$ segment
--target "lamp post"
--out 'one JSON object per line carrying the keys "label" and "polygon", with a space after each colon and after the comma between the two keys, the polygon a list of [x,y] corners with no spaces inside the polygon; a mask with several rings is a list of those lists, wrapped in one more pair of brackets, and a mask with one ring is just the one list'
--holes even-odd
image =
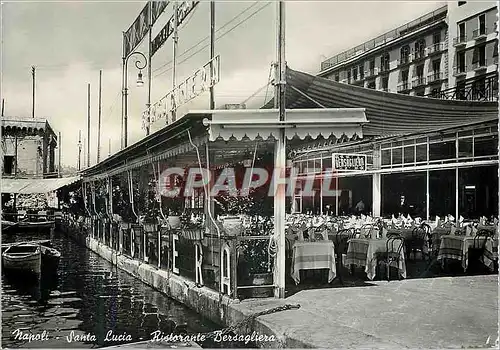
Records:
{"label": "lamp post", "polygon": [[124,102],[123,107],[123,148],[127,148],[127,143],[128,129],[127,125],[128,121],[128,75],[127,71],[128,65],[128,61],[130,57],[138,55],[139,56],[134,63],[136,68],[139,70],[137,82],[137,87],[142,87],[144,84],[142,73],[142,69],[145,69],[148,61],[145,55],[142,52],[134,51],[123,60],[123,71],[124,69],[123,84],[122,97]]}

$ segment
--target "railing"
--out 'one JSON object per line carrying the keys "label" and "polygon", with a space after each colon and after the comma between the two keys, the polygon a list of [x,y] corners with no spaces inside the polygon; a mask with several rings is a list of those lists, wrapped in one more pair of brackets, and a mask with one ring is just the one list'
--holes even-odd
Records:
{"label": "railing", "polygon": [[455,76],[459,75],[466,74],[466,67],[464,66],[454,66],[453,69],[453,75]]}
{"label": "railing", "polygon": [[379,71],[381,72],[379,73],[384,73],[390,71],[390,67],[388,64],[384,66],[381,66]]}
{"label": "railing", "polygon": [[467,42],[467,38],[466,35],[463,35],[453,38],[453,44],[454,46],[461,45],[465,44]]}
{"label": "railing", "polygon": [[[272,297],[274,287],[272,273],[273,258],[268,255],[269,234],[255,236],[255,231],[232,234],[221,232],[221,236],[201,228],[190,229],[172,228],[154,223],[115,223],[106,218],[93,217],[89,218],[79,217],[75,214],[65,213],[61,224],[64,231],[73,233],[74,238],[85,241],[86,237],[90,237],[100,244],[106,245],[118,254],[122,254],[130,258],[158,269],[165,270],[192,280],[198,284],[206,286],[235,298],[244,297]],[[80,221],[85,224],[79,226]]]}
{"label": "railing", "polygon": [[416,51],[413,55],[413,60],[417,60],[424,59],[427,57],[427,51],[426,49],[422,49],[424,50]]}
{"label": "railing", "polygon": [[378,70],[379,72],[378,68],[371,68],[366,71],[365,70],[365,75],[366,77],[370,77],[378,75]]}
{"label": "railing", "polygon": [[486,60],[481,60],[483,61],[478,61],[473,63],[473,69],[476,70],[485,69],[487,68],[487,64]]}
{"label": "railing", "polygon": [[498,78],[494,76],[485,79],[483,84],[480,87],[476,81],[470,81],[461,87],[455,87],[444,90],[438,93],[430,93],[425,96],[442,99],[477,101],[498,101]]}
{"label": "railing", "polygon": [[367,51],[386,44],[395,40],[409,33],[410,32],[427,25],[437,22],[446,18],[447,10],[447,6],[444,6],[436,10],[404,25],[394,30],[388,32],[374,39],[368,41],[351,49],[345,51],[326,60],[321,63],[321,71],[325,70],[347,60],[352,57],[359,55]]}
{"label": "railing", "polygon": [[398,84],[397,89],[398,92],[401,92],[406,91],[411,89],[411,84],[407,81],[403,81],[402,83]]}
{"label": "railing", "polygon": [[445,79],[444,74],[443,72],[431,72],[433,73],[429,73],[427,79],[429,83],[431,83],[443,80]]}
{"label": "railing", "polygon": [[428,54],[430,55],[438,53],[444,51],[445,47],[444,43],[442,42],[438,43],[436,43],[427,48]]}
{"label": "railing", "polygon": [[412,55],[408,55],[406,56],[402,56],[400,59],[399,58],[397,63],[399,67],[400,66],[405,65],[411,63],[412,59]]}
{"label": "railing", "polygon": [[422,76],[418,76],[420,77],[417,77],[412,80],[412,84],[413,88],[415,88],[426,84],[426,78]]}
{"label": "railing", "polygon": [[475,40],[482,39],[486,38],[487,34],[486,28],[481,28],[483,29],[477,29],[472,32],[472,38]]}

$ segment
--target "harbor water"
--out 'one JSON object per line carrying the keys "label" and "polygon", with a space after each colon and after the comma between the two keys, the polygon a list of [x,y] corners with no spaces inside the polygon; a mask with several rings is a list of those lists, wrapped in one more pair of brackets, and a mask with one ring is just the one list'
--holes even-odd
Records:
{"label": "harbor water", "polygon": [[[61,252],[61,258],[57,271],[43,275],[38,279],[7,275],[2,272],[2,348],[71,348],[75,347],[92,348],[151,340],[156,332],[165,334],[186,332],[190,334],[204,333],[221,328],[184,306],[113,266],[107,261],[63,235],[56,232],[52,237],[25,234],[2,235],[2,243],[51,238],[53,247]],[[219,347],[234,347],[236,344],[219,344]],[[218,345],[205,343],[200,345],[204,347],[213,347]]]}

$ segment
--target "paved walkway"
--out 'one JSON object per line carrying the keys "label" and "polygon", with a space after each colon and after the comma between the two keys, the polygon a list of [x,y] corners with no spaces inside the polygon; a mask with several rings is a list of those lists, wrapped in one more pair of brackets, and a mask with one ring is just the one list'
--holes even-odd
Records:
{"label": "paved walkway", "polygon": [[245,314],[250,314],[282,304],[301,304],[301,309],[280,312],[259,317],[258,327],[267,328],[278,335],[284,335],[285,347],[354,348],[381,348],[385,349],[408,348],[494,348],[498,335],[498,275],[487,275],[485,276],[451,277],[405,280],[406,281],[373,282],[373,286],[308,290],[299,292],[283,301],[251,299],[233,305]]}

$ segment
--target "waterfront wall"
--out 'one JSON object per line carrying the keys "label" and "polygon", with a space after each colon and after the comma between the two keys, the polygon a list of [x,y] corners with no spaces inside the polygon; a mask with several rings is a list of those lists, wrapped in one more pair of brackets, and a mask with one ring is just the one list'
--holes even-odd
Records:
{"label": "waterfront wall", "polygon": [[[66,227],[62,229],[67,232],[70,237],[78,241],[89,249],[114,265],[152,287],[187,306],[202,316],[224,327],[234,325],[244,320],[256,312],[285,304],[284,300],[270,299],[248,300],[244,302],[229,297],[206,287],[198,287],[193,281],[165,270],[160,269],[148,264],[121,254],[88,235],[83,236],[71,230],[71,228]],[[251,334],[255,332],[260,335],[274,336],[277,340],[276,342],[258,342],[259,347],[287,347],[308,348],[312,346],[289,335],[285,336],[285,330],[270,322],[261,317],[247,323],[245,327],[237,330],[238,334]]]}

